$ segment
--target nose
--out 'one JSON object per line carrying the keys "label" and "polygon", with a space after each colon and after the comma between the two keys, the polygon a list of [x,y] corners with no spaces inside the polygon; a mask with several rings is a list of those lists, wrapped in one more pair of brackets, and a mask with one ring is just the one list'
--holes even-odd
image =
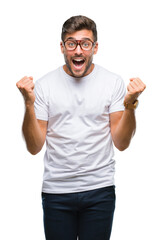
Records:
{"label": "nose", "polygon": [[82,47],[78,44],[75,50],[75,53],[79,54],[78,55],[82,53],[84,51],[80,48]]}

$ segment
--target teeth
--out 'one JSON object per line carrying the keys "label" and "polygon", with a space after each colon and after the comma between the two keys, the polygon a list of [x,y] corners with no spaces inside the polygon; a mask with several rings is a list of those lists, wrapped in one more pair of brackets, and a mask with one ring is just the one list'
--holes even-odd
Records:
{"label": "teeth", "polygon": [[84,59],[75,59],[73,60],[79,62],[84,61]]}
{"label": "teeth", "polygon": [[81,69],[83,66],[85,62],[85,60],[83,59],[76,58],[75,60],[75,58],[72,60],[74,65],[76,69]]}

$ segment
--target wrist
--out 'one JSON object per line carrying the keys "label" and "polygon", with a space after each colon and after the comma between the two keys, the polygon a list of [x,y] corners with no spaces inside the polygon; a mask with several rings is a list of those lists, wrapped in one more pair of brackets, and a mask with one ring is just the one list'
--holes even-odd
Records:
{"label": "wrist", "polygon": [[28,109],[34,108],[34,102],[31,102],[25,101],[25,108]]}
{"label": "wrist", "polygon": [[137,108],[138,104],[139,103],[137,99],[131,102],[128,102],[124,101],[124,103],[125,109],[130,110],[135,110]]}

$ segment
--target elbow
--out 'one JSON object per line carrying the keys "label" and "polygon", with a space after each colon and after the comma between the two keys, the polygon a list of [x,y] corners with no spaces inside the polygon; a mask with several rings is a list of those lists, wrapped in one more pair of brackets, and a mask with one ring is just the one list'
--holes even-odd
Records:
{"label": "elbow", "polygon": [[33,155],[37,155],[41,150],[41,147],[40,149],[32,148],[28,146],[27,145],[27,149],[29,153]]}
{"label": "elbow", "polygon": [[28,152],[33,155],[35,155],[40,151],[35,151],[27,148]]}
{"label": "elbow", "polygon": [[27,150],[30,154],[34,155],[38,154],[41,150],[43,146],[43,142],[42,144],[38,144],[29,140],[25,139],[26,146]]}
{"label": "elbow", "polygon": [[33,151],[31,151],[27,150],[31,153],[30,154],[35,155],[39,152]]}
{"label": "elbow", "polygon": [[125,151],[129,146],[131,142],[131,140],[133,136],[133,133],[132,136],[128,138],[122,139],[120,141],[118,140],[119,141],[114,141],[114,144],[116,148],[120,151]]}
{"label": "elbow", "polygon": [[123,151],[127,149],[129,147],[129,143],[125,144],[119,145],[115,145],[115,146],[119,151]]}
{"label": "elbow", "polygon": [[127,149],[129,147],[127,146],[121,146],[119,147],[116,148],[120,151],[123,151]]}

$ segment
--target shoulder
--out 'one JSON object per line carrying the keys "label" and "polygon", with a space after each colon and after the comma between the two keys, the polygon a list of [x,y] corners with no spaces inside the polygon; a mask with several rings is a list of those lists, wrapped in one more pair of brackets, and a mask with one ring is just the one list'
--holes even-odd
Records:
{"label": "shoulder", "polygon": [[104,81],[104,82],[109,84],[109,86],[113,86],[112,87],[116,85],[117,84],[123,84],[124,82],[121,76],[120,75],[110,71],[107,69],[99,65],[96,65],[98,76],[100,79]]}
{"label": "shoulder", "polygon": [[43,87],[44,89],[44,87],[48,87],[52,84],[59,78],[60,68],[60,67],[54,70],[49,72],[37,80],[36,79],[35,85],[39,85]]}
{"label": "shoulder", "polygon": [[38,95],[44,96],[44,98],[48,99],[50,95],[52,89],[53,91],[56,87],[59,77],[60,68],[56,68],[58,69],[49,72],[37,80],[36,80],[34,89],[35,93],[38,97]]}

